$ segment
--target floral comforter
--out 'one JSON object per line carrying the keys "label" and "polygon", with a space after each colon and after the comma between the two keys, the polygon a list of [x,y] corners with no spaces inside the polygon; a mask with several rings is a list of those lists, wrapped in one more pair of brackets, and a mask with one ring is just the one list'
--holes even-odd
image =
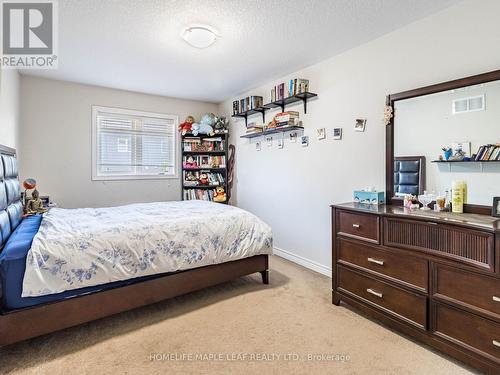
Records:
{"label": "floral comforter", "polygon": [[272,232],[269,226],[252,214],[236,207],[202,201],[184,201],[140,204],[109,208],[63,209],[54,208],[45,214],[27,257],[22,296],[26,297],[53,294],[69,290],[155,274],[183,270],[240,259],[260,254],[272,254]]}

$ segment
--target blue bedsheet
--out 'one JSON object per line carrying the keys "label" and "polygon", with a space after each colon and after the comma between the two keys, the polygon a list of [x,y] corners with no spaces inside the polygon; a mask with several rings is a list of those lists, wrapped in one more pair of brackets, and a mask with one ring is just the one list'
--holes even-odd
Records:
{"label": "blue bedsheet", "polygon": [[103,285],[89,287],[72,290],[61,293],[36,297],[21,297],[26,263],[26,257],[32,243],[34,237],[38,231],[42,218],[41,214],[25,218],[11,235],[0,254],[0,279],[2,294],[2,310],[9,311],[61,300],[93,292],[131,284],[135,282],[155,277],[144,277],[110,283]]}

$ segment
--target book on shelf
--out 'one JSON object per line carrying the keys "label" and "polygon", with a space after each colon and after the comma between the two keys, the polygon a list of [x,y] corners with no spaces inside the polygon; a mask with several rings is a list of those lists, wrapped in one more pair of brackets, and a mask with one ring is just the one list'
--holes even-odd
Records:
{"label": "book on shelf", "polygon": [[203,189],[205,190],[197,189],[184,189],[183,194],[184,200],[198,200],[213,201],[214,195],[215,190],[209,189]]}
{"label": "book on shelf", "polygon": [[264,125],[258,125],[257,123],[253,122],[249,123],[248,122],[246,129],[246,133],[249,134],[263,131]]}
{"label": "book on shelf", "polygon": [[233,115],[235,115],[251,110],[258,108],[261,108],[263,105],[263,97],[261,96],[248,96],[250,97],[242,98],[243,99],[233,101]]}
{"label": "book on shelf", "polygon": [[475,155],[473,160],[478,161],[500,161],[500,143],[496,143],[498,144],[488,144],[480,146],[476,154]]}
{"label": "book on shelf", "polygon": [[274,116],[274,120],[278,123],[283,122],[288,122],[292,121],[293,122],[299,119],[299,112],[295,111],[285,111],[287,112],[282,112],[277,114]]}
{"label": "book on shelf", "polygon": [[183,151],[199,152],[220,151],[224,151],[224,143],[223,139],[219,137],[209,138],[204,138],[202,139],[194,137],[185,137],[183,140]]}
{"label": "book on shelf", "polygon": [[285,83],[282,83],[273,87],[271,90],[271,102],[279,101],[289,97],[307,92],[309,92],[309,79],[295,78],[289,80],[287,85],[287,89],[285,91]]}

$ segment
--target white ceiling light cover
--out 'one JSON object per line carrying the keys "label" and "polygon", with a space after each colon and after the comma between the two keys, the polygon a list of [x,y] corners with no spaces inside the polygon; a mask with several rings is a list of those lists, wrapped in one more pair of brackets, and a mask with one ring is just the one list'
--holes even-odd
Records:
{"label": "white ceiling light cover", "polygon": [[216,42],[217,36],[214,31],[212,31],[209,27],[203,26],[194,26],[188,28],[183,32],[182,37],[187,43],[196,48],[202,49],[207,48]]}

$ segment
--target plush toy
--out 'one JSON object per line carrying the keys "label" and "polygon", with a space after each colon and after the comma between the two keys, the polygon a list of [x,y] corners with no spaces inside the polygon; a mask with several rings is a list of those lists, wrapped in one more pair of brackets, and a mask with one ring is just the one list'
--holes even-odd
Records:
{"label": "plush toy", "polygon": [[198,166],[192,155],[188,156],[185,163],[184,164],[184,168],[197,168]]}
{"label": "plush toy", "polygon": [[208,185],[209,180],[208,179],[208,175],[205,173],[201,173],[200,176],[199,183],[203,185]]}
{"label": "plush toy", "polygon": [[202,134],[213,135],[214,133],[212,126],[205,124],[201,123],[193,123],[192,126],[192,134],[195,136],[199,135],[197,134]]}
{"label": "plush toy", "polygon": [[226,195],[224,188],[225,187],[219,186],[218,186],[215,191],[213,199],[214,202],[225,202],[227,198]]}
{"label": "plush toy", "polygon": [[214,126],[216,120],[216,116],[212,113],[207,114],[203,115],[199,123],[193,123],[192,127],[192,131],[193,135],[203,134],[212,135],[214,134],[213,126]]}
{"label": "plush toy", "polygon": [[228,128],[229,122],[226,117],[222,117],[224,116],[220,117],[216,117],[215,119],[214,130],[216,134],[221,134],[228,133]]}
{"label": "plush toy", "polygon": [[179,125],[179,131],[180,131],[182,135],[185,135],[187,133],[191,132],[193,123],[194,123],[194,117],[192,116],[188,116],[185,120],[185,122]]}

